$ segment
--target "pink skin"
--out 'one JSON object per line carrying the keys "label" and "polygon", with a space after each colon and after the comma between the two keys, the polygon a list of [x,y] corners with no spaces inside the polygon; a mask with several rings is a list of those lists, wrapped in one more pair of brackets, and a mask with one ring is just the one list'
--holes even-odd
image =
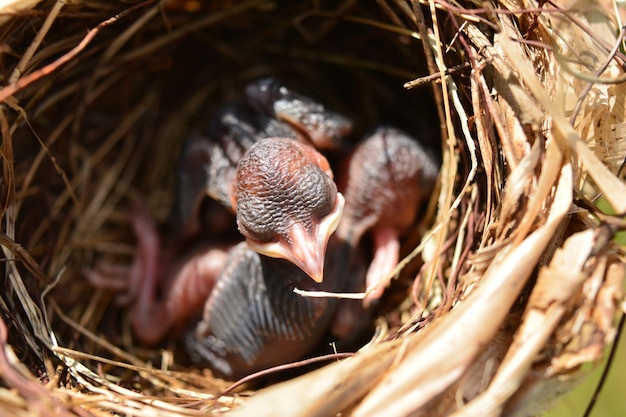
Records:
{"label": "pink skin", "polygon": [[373,230],[373,236],[374,256],[366,274],[366,288],[376,288],[364,298],[363,303],[366,308],[370,305],[372,301],[379,299],[383,294],[386,284],[385,280],[398,263],[400,246],[398,233],[396,229],[389,227]]}
{"label": "pink skin", "polygon": [[[144,343],[154,344],[160,341],[171,330],[202,309],[226,260],[226,248],[213,245],[196,250],[180,264],[161,259],[160,239],[154,223],[146,209],[140,204],[136,204],[131,220],[133,229],[138,241],[137,255],[130,266],[102,262],[95,269],[85,272],[89,281],[95,286],[126,292],[117,300],[127,304],[132,304],[130,311],[131,322],[136,337]],[[162,292],[165,298],[159,298],[158,293],[161,286],[165,287]]]}
{"label": "pink skin", "polygon": [[373,258],[366,271],[363,264],[363,270],[356,270],[352,271],[353,276],[365,276],[365,289],[361,286],[348,288],[347,292],[362,292],[366,289],[374,288],[358,305],[351,300],[344,300],[338,305],[334,320],[331,324],[331,334],[339,340],[349,337],[356,324],[363,320],[364,309],[370,308],[371,304],[380,298],[383,294],[387,284],[386,279],[398,264],[400,247],[399,234],[395,227],[385,226],[376,228],[371,231],[373,244]]}
{"label": "pink skin", "polygon": [[346,201],[344,211],[344,217],[338,228],[338,234],[355,247],[359,245],[363,236],[370,232],[373,240],[373,259],[366,275],[366,287],[372,290],[363,301],[363,306],[367,308],[383,294],[387,278],[397,265],[399,257],[399,239],[414,223],[420,203],[429,192],[436,177],[436,170],[433,163],[415,141],[401,132],[391,128],[381,127],[359,144],[344,164],[340,173],[339,189],[344,193]]}
{"label": "pink skin", "polygon": [[161,269],[157,264],[159,263],[160,241],[155,225],[150,215],[141,203],[136,202],[130,220],[135,235],[138,240],[137,253],[131,266],[103,261],[99,262],[96,269],[85,271],[86,278],[95,286],[125,293],[118,295],[117,301],[121,304],[125,305],[135,302],[144,290],[154,293],[159,279],[156,271]]}

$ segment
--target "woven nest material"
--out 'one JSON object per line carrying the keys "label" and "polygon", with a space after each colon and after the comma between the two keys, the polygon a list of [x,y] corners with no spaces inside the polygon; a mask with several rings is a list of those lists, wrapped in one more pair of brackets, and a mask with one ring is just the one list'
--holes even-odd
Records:
{"label": "woven nest material", "polygon": [[[619,15],[603,4],[585,1],[454,1],[298,2],[260,0],[203,2],[192,0],[121,2],[99,0],[75,2],[58,1],[3,2],[0,128],[2,132],[2,228],[3,270],[0,333],[0,414],[19,416],[48,415],[195,415],[232,410],[233,415],[277,416],[380,415],[529,416],[538,414],[583,378],[582,364],[598,361],[605,347],[613,341],[625,274],[624,253],[614,237],[624,226],[626,191],[622,171],[626,150],[626,63]],[[131,198],[141,197],[157,219],[164,220],[171,207],[177,154],[183,139],[240,85],[267,73],[296,81],[319,94],[325,102],[359,120],[385,121],[413,130],[440,131],[442,164],[439,185],[424,221],[407,241],[407,257],[399,264],[400,281],[393,281],[377,322],[378,335],[357,353],[300,376],[259,389],[253,384],[234,386],[213,378],[209,371],[186,369],[177,363],[173,342],[152,351],[133,342],[124,308],[117,305],[111,292],[92,288],[82,273],[101,257],[130,260],[135,248],[127,220]]]}

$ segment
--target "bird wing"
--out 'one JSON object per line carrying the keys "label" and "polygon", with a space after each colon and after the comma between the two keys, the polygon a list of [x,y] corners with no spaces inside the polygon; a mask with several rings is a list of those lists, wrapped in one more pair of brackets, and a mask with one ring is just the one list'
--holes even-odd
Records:
{"label": "bird wing", "polygon": [[285,261],[263,257],[241,243],[232,250],[226,265],[210,298],[205,307],[204,318],[187,342],[192,358],[201,363],[206,363],[220,376],[234,378],[301,358],[318,342],[330,312],[326,312],[328,301],[301,297],[293,293],[292,277],[296,275],[301,279],[304,274],[296,267]]}

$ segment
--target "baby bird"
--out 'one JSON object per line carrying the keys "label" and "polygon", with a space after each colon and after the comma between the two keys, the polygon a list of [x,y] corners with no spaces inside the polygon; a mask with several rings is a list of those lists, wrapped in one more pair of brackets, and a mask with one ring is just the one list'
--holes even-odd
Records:
{"label": "baby bird", "polygon": [[326,280],[321,284],[315,283],[299,268],[287,261],[258,254],[242,242],[231,250],[225,266],[210,297],[205,304],[203,318],[192,332],[187,334],[185,345],[193,360],[200,365],[209,366],[217,376],[231,380],[237,379],[255,372],[301,359],[311,352],[317,346],[324,335],[334,312],[335,299],[326,298],[312,298],[302,297],[292,292],[295,287],[312,290],[337,291],[338,280]]}
{"label": "baby bird", "polygon": [[[193,135],[185,145],[180,159],[177,197],[178,203],[175,217],[188,236],[200,233],[202,219],[208,219],[210,230],[221,229],[223,214],[213,207],[211,214],[219,213],[217,222],[207,215],[199,215],[200,207],[206,201],[205,196],[219,203],[234,214],[231,195],[237,166],[242,157],[255,142],[270,138],[286,138],[321,149],[335,149],[347,147],[346,140],[353,131],[352,122],[342,115],[327,108],[313,99],[293,91],[272,78],[265,78],[252,83],[246,87],[242,97],[221,107],[210,121],[206,133]],[[202,211],[208,213],[205,206]]]}
{"label": "baby bird", "polygon": [[344,200],[333,180],[333,175],[327,160],[312,148],[289,139],[274,138],[261,141],[252,146],[239,163],[233,189],[233,205],[236,209],[238,229],[245,237],[250,248],[266,256],[286,259],[304,271],[316,282],[322,282],[324,258],[328,241],[338,224],[341,217]]}
{"label": "baby bird", "polygon": [[[325,108],[313,100],[292,91],[270,79],[264,79],[247,86],[243,98],[224,106],[211,121],[206,134],[195,134],[185,145],[180,159],[177,198],[173,218],[180,231],[178,241],[181,247],[164,254],[160,246],[160,237],[147,211],[138,204],[130,218],[138,241],[137,256],[129,268],[102,263],[97,270],[87,271],[86,275],[95,285],[112,287],[123,281],[128,292],[126,298],[131,307],[131,322],[136,336],[145,343],[154,344],[197,314],[211,294],[226,261],[233,229],[238,226],[250,246],[270,257],[286,258],[306,272],[313,282],[322,280],[324,255],[329,237],[336,228],[343,204],[343,198],[337,191],[328,162],[324,157],[308,145],[313,140],[337,143],[353,128],[348,119]],[[278,134],[286,136],[280,140],[272,136]],[[282,102],[275,108],[272,100]],[[333,127],[325,130],[324,122]]]}
{"label": "baby bird", "polygon": [[[185,144],[180,160],[175,217],[184,246],[168,257],[161,254],[159,236],[146,211],[139,206],[131,219],[138,239],[138,254],[130,268],[87,273],[95,283],[105,275],[128,275],[132,300],[131,321],[137,338],[152,345],[174,330],[189,326],[190,319],[203,314],[194,329],[186,333],[185,344],[193,360],[211,368],[217,376],[233,380],[254,372],[300,359],[309,354],[329,332],[336,337],[350,337],[359,331],[372,303],[384,291],[380,283],[398,263],[400,237],[414,224],[421,204],[432,190],[438,173],[434,162],[414,139],[395,129],[381,126],[350,153],[336,185],[328,160],[315,149],[341,149],[352,128],[351,121],[269,78],[248,85],[241,98],[219,109],[205,133],[195,135]],[[363,291],[365,287],[378,287],[363,303],[329,298],[304,297],[294,293],[294,288],[313,291],[348,292]],[[371,265],[367,266],[364,243],[368,233],[373,243]],[[245,241],[231,238],[236,227]]]}
{"label": "baby bird", "polygon": [[376,288],[365,300],[366,305],[381,295],[385,288],[378,284],[388,276],[398,263],[400,243],[399,239],[415,222],[418,211],[425,200],[430,196],[438,174],[438,170],[433,157],[427,154],[420,144],[413,138],[399,130],[389,127],[380,127],[359,143],[348,159],[339,186],[345,195],[345,204],[343,218],[337,229],[337,236],[348,243],[354,248],[358,246],[366,233],[371,233],[373,244],[373,259],[367,272],[366,283],[367,288]]}
{"label": "baby bird", "polygon": [[332,179],[332,173],[326,159],[312,148],[290,139],[272,138],[254,143],[238,164],[232,193],[233,205],[236,209],[238,227],[247,240],[233,248],[212,292],[205,305],[202,321],[186,339],[186,347],[196,362],[210,366],[218,376],[229,379],[239,378],[253,372],[302,358],[314,348],[326,332],[336,304],[335,299],[302,297],[292,292],[296,288],[318,291],[338,291],[342,286],[344,277],[331,266],[331,274],[325,274],[324,261],[327,243],[340,220],[343,199]]}

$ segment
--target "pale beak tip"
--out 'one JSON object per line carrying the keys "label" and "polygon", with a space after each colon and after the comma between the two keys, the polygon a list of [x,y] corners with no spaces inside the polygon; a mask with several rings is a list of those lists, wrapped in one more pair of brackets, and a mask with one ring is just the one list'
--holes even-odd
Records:
{"label": "pale beak tip", "polygon": [[322,273],[317,273],[319,274],[309,274],[309,275],[316,283],[320,284],[323,282],[323,278],[324,278]]}

